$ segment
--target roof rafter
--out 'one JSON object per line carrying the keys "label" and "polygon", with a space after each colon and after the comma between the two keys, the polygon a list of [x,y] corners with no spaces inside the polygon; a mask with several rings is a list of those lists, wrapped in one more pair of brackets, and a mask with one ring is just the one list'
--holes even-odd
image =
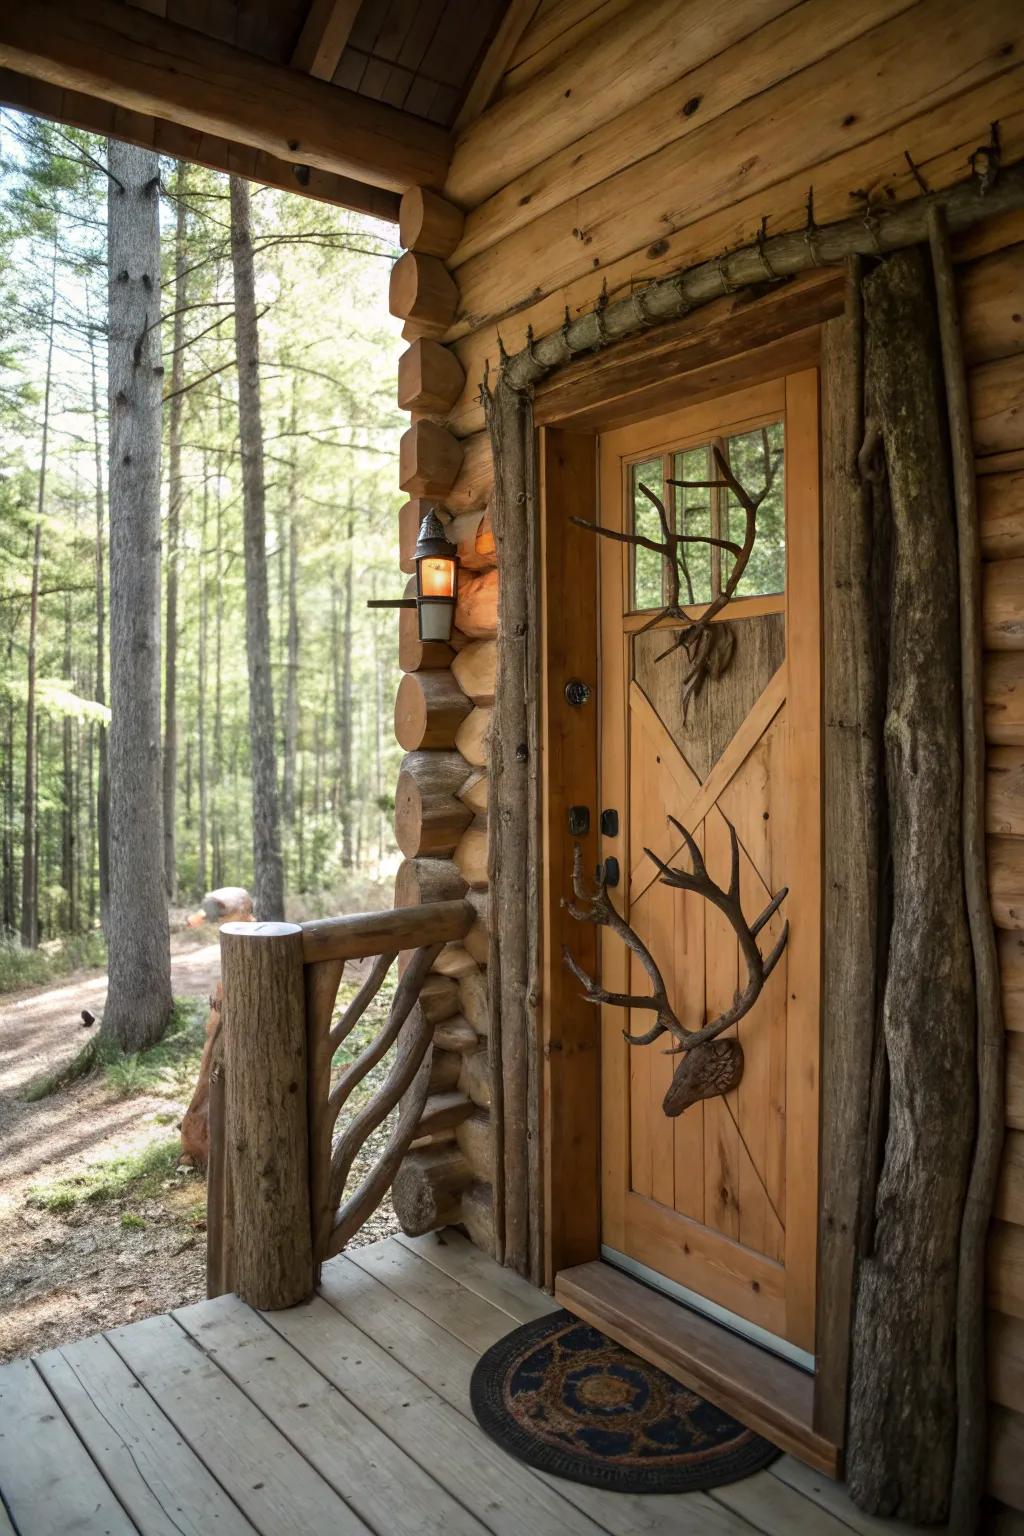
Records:
{"label": "roof rafter", "polygon": [[291,57],[292,67],[323,80],[332,80],[361,8],[362,0],[312,0],[298,41]]}
{"label": "roof rafter", "polygon": [[522,35],[538,9],[539,0],[511,0],[496,31],[470,84],[454,125],[457,132],[484,113],[495,93],[510,59]]}

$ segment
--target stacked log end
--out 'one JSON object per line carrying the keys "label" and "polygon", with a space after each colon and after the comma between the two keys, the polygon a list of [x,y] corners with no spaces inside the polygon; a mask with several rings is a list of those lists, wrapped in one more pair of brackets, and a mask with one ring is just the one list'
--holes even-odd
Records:
{"label": "stacked log end", "polygon": [[497,579],[495,544],[487,505],[492,478],[489,447],[483,434],[462,443],[448,428],[447,414],[465,389],[465,375],[454,353],[440,342],[457,312],[457,288],[444,263],[458,243],[462,220],[459,211],[432,192],[416,188],[403,197],[399,231],[406,251],[394,269],[390,308],[403,319],[409,346],[399,363],[399,405],[413,417],[401,443],[399,479],[409,498],[399,514],[400,566],[412,576],[418,528],[428,508],[435,505],[461,558],[455,634],[450,645],[422,644],[413,610],[401,613],[399,657],[403,675],[396,700],[395,733],[405,752],[396,793],[395,832],[403,860],[396,879],[395,906],[466,896],[478,917],[462,943],[446,945],[425,985],[420,1002],[435,1027],[430,1093],[411,1148],[391,1189],[394,1208],[405,1233],[418,1236],[448,1224],[461,1224],[475,1244],[493,1253],[492,1187],[494,1154],[488,1040],[487,760],[496,666]]}

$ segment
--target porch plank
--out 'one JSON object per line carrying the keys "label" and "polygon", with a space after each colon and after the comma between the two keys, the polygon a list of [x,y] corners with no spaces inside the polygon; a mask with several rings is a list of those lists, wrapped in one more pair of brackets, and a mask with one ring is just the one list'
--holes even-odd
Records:
{"label": "porch plank", "polygon": [[850,1536],[851,1523],[828,1511],[777,1477],[769,1469],[739,1482],[712,1490],[710,1497],[744,1519],[763,1536]]}
{"label": "porch plank", "polygon": [[[454,1279],[390,1237],[382,1243],[352,1250],[346,1255],[350,1262],[379,1280],[397,1295],[457,1337],[478,1355],[510,1331],[516,1321],[510,1315],[474,1293],[466,1290]],[[320,1289],[326,1293],[323,1281]]]}
{"label": "porch plank", "polygon": [[108,1331],[107,1338],[179,1433],[262,1536],[303,1531],[331,1532],[333,1536],[370,1536],[370,1529],[287,1439],[170,1317],[161,1316]]}
{"label": "porch plank", "polygon": [[[178,1309],[173,1316],[189,1336],[304,1455],[324,1479],[371,1528],[398,1536],[485,1536],[485,1527],[349,1400],[339,1382],[334,1385],[261,1316],[232,1295]],[[356,1340],[357,1354],[363,1342]]]}
{"label": "porch plank", "polygon": [[48,1351],[36,1358],[37,1368],[114,1494],[145,1536],[207,1536],[214,1521],[219,1536],[251,1536],[254,1528],[223,1491],[101,1334]]}
{"label": "porch plank", "polygon": [[431,1233],[419,1238],[410,1238],[400,1233],[394,1240],[455,1280],[462,1286],[506,1313],[519,1324],[544,1316],[558,1308],[554,1300],[511,1269],[499,1266],[459,1232],[447,1228],[443,1234]]}
{"label": "porch plank", "polygon": [[71,1425],[30,1361],[19,1360],[0,1367],[0,1482],[4,1502],[18,1531],[36,1536],[135,1536],[136,1528],[103,1480]]}
{"label": "porch plank", "polygon": [[[490,1343],[510,1332],[508,1316],[436,1270],[430,1280],[431,1265],[391,1239],[331,1260],[323,1269],[321,1295],[467,1418],[473,1417],[468,1393],[472,1372],[482,1348],[481,1337],[487,1330],[485,1309],[490,1312]],[[680,1496],[612,1494],[538,1473],[538,1478],[613,1536],[750,1536],[751,1524],[701,1492]],[[387,1263],[374,1262],[381,1249],[390,1248]],[[417,1302],[398,1294],[393,1286],[401,1285]]]}
{"label": "porch plank", "polygon": [[816,1472],[789,1456],[784,1456],[769,1469],[771,1475],[803,1495],[822,1510],[835,1514],[849,1528],[863,1536],[883,1536],[897,1532],[904,1533],[908,1536],[934,1536],[935,1527],[927,1527],[875,1517],[862,1511],[855,1506],[844,1485],[833,1481]]}
{"label": "porch plank", "polygon": [[524,1530],[556,1530],[566,1536],[600,1536],[602,1529],[524,1466],[502,1452],[477,1426],[322,1298],[318,1296],[305,1306],[266,1315],[266,1322],[397,1444],[418,1465],[426,1469],[454,1495],[476,1511],[493,1536],[523,1536]]}

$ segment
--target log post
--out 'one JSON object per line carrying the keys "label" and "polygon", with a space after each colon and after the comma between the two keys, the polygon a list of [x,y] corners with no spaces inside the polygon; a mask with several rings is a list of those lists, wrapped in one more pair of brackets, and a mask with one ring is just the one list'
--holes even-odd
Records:
{"label": "log post", "polygon": [[884,1152],[876,1189],[869,1189],[853,1333],[847,1477],[853,1498],[865,1509],[922,1523],[942,1522],[948,1510],[956,1425],[954,1346],[957,1291],[956,1262],[975,1121],[975,1009],[960,830],[962,744],[957,556],[938,345],[929,273],[920,251],[906,251],[881,264],[864,281],[867,413],[883,447],[890,494],[892,530],[890,625],[884,743],[893,880],[892,924],[882,1009],[882,1030],[890,1084],[883,1096]]}
{"label": "log post", "polygon": [[311,1224],[306,1041],[302,928],[290,923],[260,922],[224,924],[220,934],[225,1062],[227,1170],[233,1192],[235,1289],[242,1300],[255,1308],[273,1310],[290,1307],[308,1298],[315,1287]]}

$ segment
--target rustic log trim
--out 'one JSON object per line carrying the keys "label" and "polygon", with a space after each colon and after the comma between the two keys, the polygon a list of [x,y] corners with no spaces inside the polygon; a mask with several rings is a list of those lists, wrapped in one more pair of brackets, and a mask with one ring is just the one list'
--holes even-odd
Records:
{"label": "rustic log trim", "polygon": [[960,1236],[956,1333],[957,1435],[950,1509],[950,1528],[965,1531],[975,1528],[984,1491],[987,1456],[987,1403],[985,1295],[987,1237],[999,1178],[1004,1137],[1005,1051],[998,959],[989,893],[986,855],[984,693],[981,611],[981,551],[973,439],[963,343],[948,233],[941,208],[931,207],[928,222],[949,425],[958,548],[963,754],[962,832],[965,890],[974,966],[976,1005],[977,1132]]}
{"label": "rustic log trim", "polygon": [[535,499],[532,476],[533,423],[529,396],[512,388],[502,373],[492,393],[485,385],[485,402],[496,467],[493,512],[494,536],[501,571],[496,691],[490,752],[490,781],[493,791],[488,871],[492,915],[489,964],[490,1043],[495,1144],[503,1153],[496,1158],[493,1196],[498,1259],[539,1281],[539,1243],[531,1241],[531,1226],[539,1234],[541,1197],[537,1141],[538,1091],[534,1010],[537,982],[537,904],[531,882],[530,851],[534,849],[537,812],[537,726],[536,569]]}
{"label": "rustic log trim", "polygon": [[861,1257],[854,1317],[847,1474],[853,1499],[872,1512],[927,1523],[946,1519],[956,1430],[954,1351],[956,1296],[955,1264],[974,1128],[974,1000],[960,830],[961,778],[958,616],[955,527],[947,463],[944,402],[930,278],[921,251],[904,251],[878,266],[864,281],[866,407],[885,453],[892,511],[892,566],[885,755],[893,881],[893,912],[882,1019],[889,1072],[885,1145],[873,1207],[872,1247]]}
{"label": "rustic log trim", "polygon": [[879,256],[926,240],[928,208],[941,207],[950,232],[959,233],[992,216],[1024,206],[1024,162],[1002,167],[994,182],[975,176],[942,191],[895,205],[865,205],[863,213],[850,219],[817,227],[810,217],[804,229],[755,240],[746,246],[649,284],[624,298],[606,303],[541,339],[529,338],[526,348],[502,359],[501,377],[511,390],[525,390],[581,353],[596,351],[660,322],[675,319],[740,288],[773,282],[815,268],[841,263],[850,255]]}
{"label": "rustic log trim", "polygon": [[824,818],[822,1076],[822,1140],[818,1290],[818,1389],[815,1396],[814,1429],[838,1446],[844,1442],[858,1219],[866,1148],[879,958],[879,889],[881,877],[882,713],[883,706],[880,608],[885,601],[873,526],[873,496],[858,472],[857,459],[863,433],[863,329],[859,258],[850,258],[845,315],[823,325],[821,353],[822,438]]}
{"label": "rustic log trim", "polygon": [[[575,804],[598,807],[598,724],[596,708],[573,709],[564,696],[564,679],[575,677],[588,683],[596,697],[598,645],[598,541],[575,539],[570,514],[592,514],[597,495],[597,457],[595,436],[544,426],[540,439],[544,509],[560,507],[561,516],[544,515],[542,526],[543,653],[539,659],[544,697],[543,865],[548,877],[541,893],[543,977],[542,995],[543,1085],[542,1115],[545,1246],[544,1285],[553,1290],[558,1271],[599,1258],[600,1244],[600,1013],[588,1005],[562,961],[563,946],[568,944],[578,964],[594,972],[598,964],[598,929],[573,922],[561,900],[571,881],[573,846],[567,831],[568,809]],[[600,857],[597,816],[582,839],[586,865],[592,868]],[[564,601],[565,573],[570,569],[580,602]]]}

